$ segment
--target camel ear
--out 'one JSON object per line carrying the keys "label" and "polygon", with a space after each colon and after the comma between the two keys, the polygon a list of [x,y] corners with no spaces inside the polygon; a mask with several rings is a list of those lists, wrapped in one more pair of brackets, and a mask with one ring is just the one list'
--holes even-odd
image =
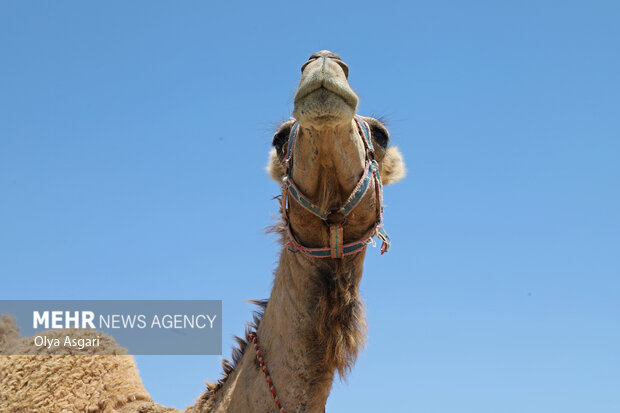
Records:
{"label": "camel ear", "polygon": [[266,170],[275,181],[282,184],[282,179],[286,172],[285,167],[278,154],[275,148],[272,148],[269,154],[269,158],[268,163],[266,167]]}
{"label": "camel ear", "polygon": [[398,148],[393,146],[388,147],[384,156],[380,173],[382,182],[385,186],[399,181],[405,177],[406,173],[406,169],[403,157]]}

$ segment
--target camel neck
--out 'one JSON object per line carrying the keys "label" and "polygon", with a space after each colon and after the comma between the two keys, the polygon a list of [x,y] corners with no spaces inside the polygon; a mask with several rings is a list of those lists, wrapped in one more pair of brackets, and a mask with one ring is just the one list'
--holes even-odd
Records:
{"label": "camel neck", "polygon": [[[338,260],[310,258],[283,248],[270,298],[257,331],[258,341],[264,362],[269,371],[278,395],[286,412],[310,413],[323,412],[336,372],[347,374],[365,340],[364,309],[359,296],[359,288],[365,251]],[[277,411],[268,385],[256,359],[256,353],[251,343],[220,390],[195,409],[187,411],[242,413],[257,411]]]}
{"label": "camel neck", "polygon": [[363,309],[359,296],[359,283],[361,278],[364,252],[339,260],[329,260],[313,259],[284,249],[276,275],[269,303],[266,308],[258,333],[265,359],[278,393],[287,412],[322,412],[326,402],[336,371],[345,374],[354,361],[359,349],[363,344],[365,333]]}

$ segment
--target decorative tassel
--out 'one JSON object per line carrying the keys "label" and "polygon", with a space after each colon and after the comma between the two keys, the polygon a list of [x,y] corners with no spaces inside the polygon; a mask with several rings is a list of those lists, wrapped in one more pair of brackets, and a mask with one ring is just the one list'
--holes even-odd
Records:
{"label": "decorative tassel", "polygon": [[387,233],[383,227],[382,225],[378,225],[377,228],[376,236],[383,241],[380,250],[382,255],[389,250],[390,246],[390,239]]}

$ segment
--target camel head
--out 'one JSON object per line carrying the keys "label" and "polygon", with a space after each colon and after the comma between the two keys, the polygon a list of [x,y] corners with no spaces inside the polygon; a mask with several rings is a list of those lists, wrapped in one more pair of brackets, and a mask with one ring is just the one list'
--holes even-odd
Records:
{"label": "camel head", "polygon": [[[405,166],[401,155],[397,148],[389,145],[389,132],[380,120],[369,117],[355,118],[359,99],[348,83],[349,66],[336,54],[328,51],[321,51],[312,55],[301,68],[302,75],[294,100],[293,119],[282,124],[274,135],[268,170],[273,179],[278,182],[293,181],[297,189],[313,204],[323,211],[332,211],[343,205],[352,194],[364,174],[368,159],[362,123],[369,128],[375,158],[383,185],[399,181],[405,174]],[[291,230],[301,243],[309,247],[325,246],[329,241],[330,235],[328,226],[297,202],[290,202],[288,217]],[[370,232],[377,217],[377,193],[369,190],[346,219],[344,242],[360,239]],[[297,122],[297,130],[287,176],[287,155],[292,129]]]}

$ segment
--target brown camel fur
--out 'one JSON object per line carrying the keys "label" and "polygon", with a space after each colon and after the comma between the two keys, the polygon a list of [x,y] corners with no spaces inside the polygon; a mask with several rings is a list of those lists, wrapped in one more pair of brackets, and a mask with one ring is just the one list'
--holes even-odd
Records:
{"label": "brown camel fur", "polygon": [[[322,412],[337,371],[341,377],[349,371],[364,343],[366,327],[359,289],[366,247],[358,253],[338,259],[310,257],[286,247],[288,236],[284,221],[274,227],[284,244],[269,301],[257,303],[262,307],[247,331],[256,331],[263,356],[286,412]],[[348,66],[334,53],[322,51],[313,55],[302,67],[302,77],[296,93],[293,116],[300,125],[290,174],[298,188],[316,205],[327,211],[341,206],[353,190],[364,170],[366,155],[361,133],[353,119],[359,100],[348,84]],[[0,356],[0,412],[152,412],[169,411],[152,401],[140,383],[133,359],[129,356],[47,356]],[[243,339],[238,339],[239,347],[233,351],[233,362],[224,362],[224,377],[208,388],[195,405],[188,407],[186,413],[225,412],[278,412],[253,348]],[[383,184],[399,181],[405,173],[402,157],[396,147],[388,147],[389,133],[379,120],[365,117],[370,127]],[[329,245],[329,229],[321,220],[294,202],[289,202],[288,217],[292,233],[299,243],[308,247],[324,247]],[[377,217],[377,196],[375,190],[369,190],[347,218],[344,228],[344,243],[356,241],[372,233]],[[280,184],[285,173],[284,160],[289,134],[294,120],[282,124],[275,134],[268,169],[272,177]],[[0,322],[0,347],[15,344],[18,339],[13,325],[7,318]]]}

